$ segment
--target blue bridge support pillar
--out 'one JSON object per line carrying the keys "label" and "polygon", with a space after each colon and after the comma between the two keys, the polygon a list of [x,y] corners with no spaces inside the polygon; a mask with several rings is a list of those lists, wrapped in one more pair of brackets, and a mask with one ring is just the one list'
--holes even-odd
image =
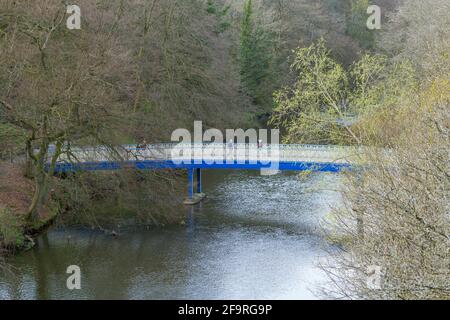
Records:
{"label": "blue bridge support pillar", "polygon": [[[194,205],[200,203],[205,197],[205,196],[202,192],[202,175],[201,168],[189,168],[188,170],[187,168],[188,184],[188,193],[187,197],[184,202],[184,204],[189,205]],[[195,189],[195,194],[194,191],[194,187]]]}

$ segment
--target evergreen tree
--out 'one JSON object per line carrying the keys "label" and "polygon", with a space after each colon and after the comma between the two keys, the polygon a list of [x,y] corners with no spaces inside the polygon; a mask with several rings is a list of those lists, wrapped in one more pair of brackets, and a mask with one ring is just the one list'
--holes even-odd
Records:
{"label": "evergreen tree", "polygon": [[243,16],[241,24],[240,43],[240,58],[239,60],[242,85],[254,100],[258,104],[264,105],[271,98],[265,93],[264,87],[270,74],[270,66],[271,56],[269,52],[270,39],[268,35],[262,27],[254,21],[253,5],[252,0],[247,0],[244,5]]}
{"label": "evergreen tree", "polygon": [[349,19],[347,27],[347,33],[361,45],[365,49],[372,49],[374,46],[374,31],[367,28],[367,18],[368,20],[367,10],[369,6],[369,0],[351,0],[351,10]]}

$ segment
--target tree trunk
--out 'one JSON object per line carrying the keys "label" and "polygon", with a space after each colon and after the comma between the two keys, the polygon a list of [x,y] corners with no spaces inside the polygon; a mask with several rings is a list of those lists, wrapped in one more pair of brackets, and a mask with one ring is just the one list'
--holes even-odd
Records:
{"label": "tree trunk", "polygon": [[57,141],[54,154],[52,156],[51,161],[46,171],[45,167],[47,163],[48,151],[49,143],[45,141],[41,145],[39,154],[34,157],[34,172],[35,189],[33,197],[32,202],[28,210],[27,217],[28,222],[34,222],[39,220],[39,213],[46,201],[47,200],[48,190],[50,179],[53,175],[56,162],[59,157],[61,153],[62,143]]}
{"label": "tree trunk", "polygon": [[39,213],[42,207],[45,202],[48,191],[48,180],[44,173],[40,172],[41,173],[36,173],[34,178],[35,182],[35,189],[33,197],[32,202],[28,211],[27,218],[28,221],[39,221]]}
{"label": "tree trunk", "polygon": [[27,141],[25,153],[25,172],[24,174],[26,178],[32,179],[33,177],[33,160],[30,156],[30,153],[32,153],[31,141]]}

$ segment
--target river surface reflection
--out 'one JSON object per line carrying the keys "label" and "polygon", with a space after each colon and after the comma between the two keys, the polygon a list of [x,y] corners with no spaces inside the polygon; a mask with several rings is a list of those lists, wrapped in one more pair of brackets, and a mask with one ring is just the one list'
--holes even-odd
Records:
{"label": "river surface reflection", "polygon": [[[72,228],[54,229],[38,238],[36,247],[11,259],[14,272],[0,275],[0,299],[311,299],[318,298],[316,288],[326,277],[316,264],[326,256],[326,252],[330,247],[321,235],[320,222],[333,206],[339,202],[339,195],[331,190],[338,185],[338,176],[330,174],[314,174],[303,180],[292,174],[282,174],[274,176],[261,176],[256,172],[227,172],[204,172],[204,187],[209,199],[194,208],[186,208],[186,225],[155,229],[139,228],[123,231],[120,237],[115,238],[96,231]],[[80,265],[82,290],[69,291],[66,287],[66,270],[69,265]]]}

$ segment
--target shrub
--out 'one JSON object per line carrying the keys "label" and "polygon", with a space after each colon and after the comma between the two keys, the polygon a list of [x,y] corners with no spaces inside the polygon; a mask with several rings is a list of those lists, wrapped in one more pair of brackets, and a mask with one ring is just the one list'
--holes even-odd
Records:
{"label": "shrub", "polygon": [[23,222],[21,217],[13,212],[9,209],[5,207],[0,207],[0,248],[13,248],[22,247],[24,244],[25,238],[23,234]]}

